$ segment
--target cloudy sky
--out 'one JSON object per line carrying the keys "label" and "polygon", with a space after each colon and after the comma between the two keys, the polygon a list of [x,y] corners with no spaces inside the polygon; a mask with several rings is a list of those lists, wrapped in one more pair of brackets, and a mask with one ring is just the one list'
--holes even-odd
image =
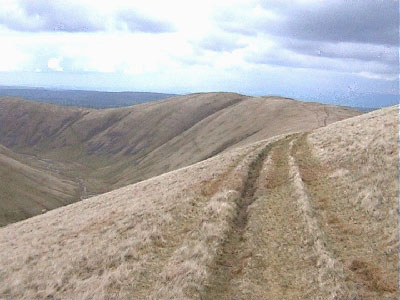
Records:
{"label": "cloudy sky", "polygon": [[222,0],[184,1],[178,0],[160,1],[150,0],[142,1],[120,0],[107,1],[93,0],[0,0],[0,85],[12,85],[90,89],[118,91],[123,90],[180,93],[216,91],[232,91],[250,95],[280,95],[329,103],[371,106],[392,104],[399,89],[398,72],[399,0]]}

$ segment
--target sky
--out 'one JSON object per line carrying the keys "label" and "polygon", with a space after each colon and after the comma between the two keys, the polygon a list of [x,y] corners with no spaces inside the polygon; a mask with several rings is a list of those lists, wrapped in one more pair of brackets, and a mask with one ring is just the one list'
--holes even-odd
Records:
{"label": "sky", "polygon": [[399,88],[399,0],[219,0],[187,1],[177,0],[161,1],[149,0],[143,1],[121,0],[106,1],[94,0],[0,0],[0,85],[29,86],[117,91],[146,91],[184,94],[194,92],[225,91],[237,92],[248,95],[275,95],[342,105],[374,107],[396,104]]}

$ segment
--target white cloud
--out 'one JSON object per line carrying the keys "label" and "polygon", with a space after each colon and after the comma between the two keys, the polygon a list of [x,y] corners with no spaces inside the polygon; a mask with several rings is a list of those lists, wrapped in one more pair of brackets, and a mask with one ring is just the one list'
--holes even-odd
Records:
{"label": "white cloud", "polygon": [[392,75],[394,74],[379,74],[368,72],[357,72],[359,73],[354,73],[362,77],[370,79],[374,79],[390,81],[397,81],[399,80],[399,76],[398,74]]}
{"label": "white cloud", "polygon": [[1,51],[0,58],[0,71],[18,71],[25,70],[27,66],[32,60],[32,55],[28,52],[24,51],[18,44],[10,43],[4,43],[2,38],[0,36],[0,53]]}
{"label": "white cloud", "polygon": [[47,65],[49,69],[56,71],[63,71],[63,69],[60,65],[60,63],[62,59],[60,58],[50,58]]}
{"label": "white cloud", "polygon": [[[26,12],[18,4],[26,0],[4,0],[6,4],[0,8],[0,20],[8,17],[15,30],[0,25],[0,71],[24,71],[34,73],[37,77],[46,75],[47,71],[59,71],[50,75],[59,78],[89,76],[101,78],[122,76],[141,86],[136,89],[160,87],[172,89],[177,86],[183,91],[187,85],[192,90],[220,89],[224,83],[231,88],[236,85],[260,90],[265,87],[267,93],[281,81],[281,87],[294,86],[299,89],[304,80],[303,73],[314,74],[316,79],[322,81],[320,74],[333,74],[330,80],[336,76],[338,81],[344,76],[349,76],[353,79],[389,83],[397,77],[393,73],[397,60],[392,47],[376,44],[358,43],[358,40],[349,42],[325,41],[290,38],[275,31],[270,34],[271,26],[276,29],[285,17],[281,12],[285,12],[290,20],[298,5],[308,5],[310,9],[316,5],[329,5],[323,1],[294,0],[290,3],[276,0],[261,1],[257,0],[206,0],[198,2],[175,0],[165,1],[149,0],[145,1],[123,0],[104,1],[80,0],[35,0],[32,10],[43,12],[42,18],[33,15],[24,19]],[[47,3],[62,16],[65,7],[65,14],[75,16],[81,21],[66,23],[63,31],[46,31],[58,16],[51,16],[48,10],[41,10]],[[92,31],[82,32],[86,14],[93,27]],[[118,19],[121,11],[135,12],[124,18],[131,22],[130,26],[122,19]],[[36,24],[40,30],[27,33],[23,30]],[[172,30],[160,30],[159,24],[171,24]],[[84,11],[75,15],[71,9],[78,6]],[[275,85],[266,85],[266,77]],[[285,78],[293,73],[291,81]],[[267,5],[276,7],[265,9]],[[147,17],[150,22],[146,25]]]}

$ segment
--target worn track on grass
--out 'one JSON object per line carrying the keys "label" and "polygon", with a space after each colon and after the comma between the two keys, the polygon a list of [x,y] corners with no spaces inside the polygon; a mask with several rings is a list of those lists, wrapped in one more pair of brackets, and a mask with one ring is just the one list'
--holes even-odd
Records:
{"label": "worn track on grass", "polygon": [[[281,140],[279,140],[265,146],[259,153],[255,159],[250,163],[246,180],[239,200],[237,204],[237,211],[232,223],[232,227],[227,236],[220,250],[216,259],[216,264],[208,282],[201,297],[203,299],[230,299],[235,295],[232,295],[234,278],[239,277],[246,265],[248,259],[251,255],[251,253],[244,251],[246,242],[245,235],[247,223],[249,218],[248,211],[249,206],[252,205],[257,198],[256,195],[261,170],[270,152]],[[283,140],[291,139],[293,137],[287,137]]]}
{"label": "worn track on grass", "polygon": [[217,267],[208,285],[202,298],[207,299],[224,299],[229,296],[229,292],[231,289],[231,282],[234,277],[239,275],[241,272],[246,259],[246,253],[241,252],[242,247],[241,246],[244,242],[243,235],[245,231],[248,219],[248,208],[255,200],[254,195],[257,188],[257,183],[262,166],[265,159],[267,157],[272,145],[267,145],[250,164],[246,182],[239,201],[237,204],[237,211],[236,216],[233,221],[232,227],[218,255],[217,262]]}
{"label": "worn track on grass", "polygon": [[[237,204],[237,212],[229,232],[218,253],[215,264],[201,299],[245,299],[249,297],[274,297],[285,295],[289,297],[309,297],[311,292],[322,299],[336,299],[343,296],[346,289],[343,279],[343,268],[328,249],[324,235],[314,215],[316,212],[312,205],[293,152],[294,145],[305,142],[304,136],[300,134],[294,134],[267,145],[249,165],[247,179],[244,184],[240,200]],[[278,203],[280,208],[287,202],[286,214],[296,216],[296,224],[285,224],[284,218],[276,220],[278,227],[269,231],[252,232],[248,227],[249,217],[249,207],[256,201],[273,202]],[[253,255],[275,257],[277,264],[270,270],[273,275],[265,283],[263,294],[255,293],[237,284],[239,282],[254,282],[256,276],[250,274],[256,272],[257,259]],[[274,252],[273,247],[265,246],[269,253],[255,255],[258,249],[252,249],[253,239],[259,238],[265,242],[270,239],[267,235],[272,234],[283,235],[287,237],[288,231],[295,231],[291,241],[281,240],[282,244],[288,244],[280,250]],[[305,262],[304,269],[292,270],[286,268],[279,270],[280,260],[285,259],[289,261],[309,257]],[[291,291],[291,283],[285,284],[287,278],[291,278],[298,282],[302,282],[303,290]],[[274,218],[277,211],[273,214],[262,209],[274,209],[268,206],[261,209],[253,214],[262,215],[266,213],[271,223]],[[268,264],[273,265],[274,258],[259,265]],[[252,266],[248,266],[250,261],[256,262]],[[291,229],[292,225],[297,225]],[[283,227],[288,227],[286,231]]]}

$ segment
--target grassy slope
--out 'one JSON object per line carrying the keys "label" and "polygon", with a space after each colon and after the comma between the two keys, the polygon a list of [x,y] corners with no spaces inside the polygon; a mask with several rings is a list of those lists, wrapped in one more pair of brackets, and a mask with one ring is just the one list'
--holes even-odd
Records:
{"label": "grassy slope", "polygon": [[12,152],[12,151],[0,145],[0,176],[1,180],[0,205],[0,226],[3,226],[11,222],[15,222],[41,213],[46,210],[53,209],[76,201],[80,199],[80,188],[78,183],[49,169],[42,165],[27,158]]}
{"label": "grassy slope", "polygon": [[[0,98],[0,144],[10,147],[15,151],[34,154],[55,164],[60,171],[76,181],[81,178],[89,194],[98,194],[198,162],[228,149],[271,137],[279,134],[316,128],[332,122],[354,116],[357,112],[339,107],[327,106],[315,103],[307,103],[281,98],[248,97],[232,93],[206,93],[188,95],[130,107],[99,110],[56,106],[48,104],[41,104],[14,98]],[[37,213],[36,209],[28,215]]]}
{"label": "grassy slope", "polygon": [[[247,242],[241,244],[241,253],[251,253],[250,258],[243,257],[239,276],[231,276],[227,290],[216,294],[222,298],[234,295],[239,299],[259,298],[274,299],[396,299],[398,292],[398,257],[397,252],[399,240],[397,231],[398,221],[398,154],[397,150],[398,134],[398,121],[397,108],[388,108],[376,112],[342,121],[306,134],[299,135],[282,147],[277,146],[261,172],[257,199],[249,210],[248,230],[242,236]],[[208,295],[214,295],[218,290],[212,288]]]}
{"label": "grassy slope", "polygon": [[233,296],[238,299],[356,299],[395,299],[397,295],[398,238],[397,233],[397,109],[391,108],[347,120],[304,134],[282,136],[228,151],[203,162],[61,208],[0,229],[0,296],[7,298],[29,299],[58,298],[89,299],[229,299]]}
{"label": "grassy slope", "polygon": [[121,108],[96,110],[62,107],[49,104],[43,104],[12,98],[0,98],[0,108],[1,122],[0,139],[2,144],[8,147],[16,147],[20,149],[36,149],[42,153],[48,152],[54,148],[82,147],[87,154],[114,155],[135,154],[139,152],[145,153],[154,149],[198,122],[209,115],[240,100],[243,96],[227,93],[201,95],[197,94],[182,97],[178,97],[167,100]]}

